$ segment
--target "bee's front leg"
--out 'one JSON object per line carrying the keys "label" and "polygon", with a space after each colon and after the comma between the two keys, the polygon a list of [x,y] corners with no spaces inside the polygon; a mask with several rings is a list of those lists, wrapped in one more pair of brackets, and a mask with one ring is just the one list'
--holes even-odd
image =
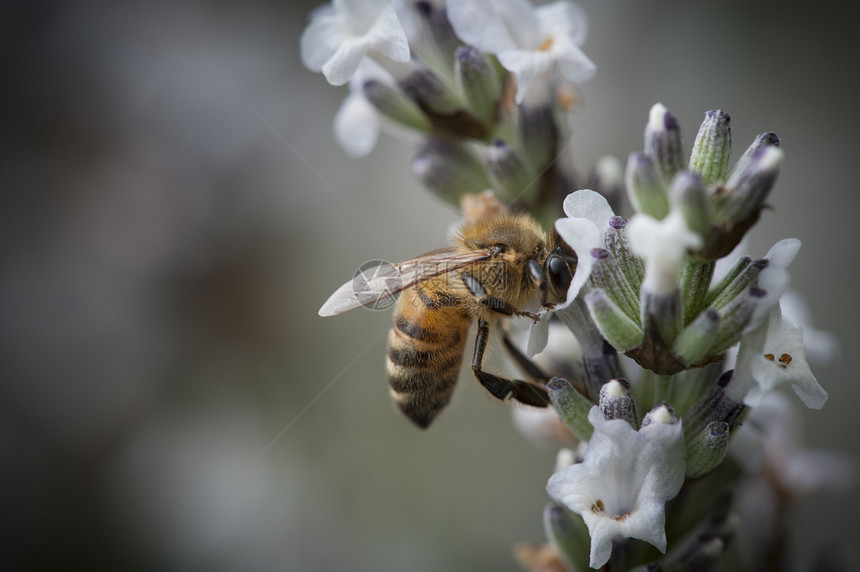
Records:
{"label": "bee's front leg", "polygon": [[489,325],[484,319],[479,318],[472,365],[473,372],[480,383],[496,398],[503,401],[510,397],[522,403],[537,407],[547,407],[550,402],[546,388],[539,384],[521,380],[505,378],[483,371],[482,366],[484,353],[489,337]]}
{"label": "bee's front leg", "polygon": [[461,279],[469,292],[477,301],[480,306],[503,315],[510,316],[515,315],[529,318],[535,322],[540,321],[540,316],[531,312],[521,311],[508,304],[504,299],[488,295],[485,289],[475,276],[467,272],[462,272],[460,275]]}

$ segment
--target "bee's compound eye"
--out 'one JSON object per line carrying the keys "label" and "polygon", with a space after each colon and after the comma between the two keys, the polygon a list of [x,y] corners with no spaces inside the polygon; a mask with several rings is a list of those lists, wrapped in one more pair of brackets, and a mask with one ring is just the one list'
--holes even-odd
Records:
{"label": "bee's compound eye", "polygon": [[560,255],[555,254],[551,254],[547,259],[545,264],[549,280],[555,290],[561,292],[566,292],[570,285],[572,280],[572,275],[568,266]]}

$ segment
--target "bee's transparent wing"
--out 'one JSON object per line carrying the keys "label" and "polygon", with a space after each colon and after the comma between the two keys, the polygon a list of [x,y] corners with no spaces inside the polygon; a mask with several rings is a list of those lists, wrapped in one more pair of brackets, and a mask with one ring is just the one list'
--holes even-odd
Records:
{"label": "bee's transparent wing", "polygon": [[472,263],[490,258],[488,250],[479,250],[464,252],[458,252],[451,248],[445,248],[396,263],[377,261],[359,268],[354,277],[335,291],[319,310],[319,315],[324,317],[336,315],[362,306],[376,309],[390,306],[396,294],[416,284],[452,271]]}

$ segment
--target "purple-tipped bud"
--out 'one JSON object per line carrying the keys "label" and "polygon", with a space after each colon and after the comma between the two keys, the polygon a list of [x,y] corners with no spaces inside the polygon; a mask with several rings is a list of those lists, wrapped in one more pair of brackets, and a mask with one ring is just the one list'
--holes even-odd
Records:
{"label": "purple-tipped bud", "polygon": [[696,138],[689,162],[689,170],[700,174],[706,187],[726,180],[731,149],[732,138],[729,115],[721,110],[712,110],[707,112]]}
{"label": "purple-tipped bud", "polygon": [[631,388],[630,384],[626,379],[621,378],[611,380],[602,386],[600,391],[599,402],[599,406],[606,420],[618,419],[622,419],[628,422],[634,429],[637,428],[637,418],[635,402],[630,392]]}
{"label": "purple-tipped bud", "polygon": [[645,130],[645,153],[652,158],[665,185],[674,177],[675,173],[684,168],[685,160],[681,141],[680,128],[676,118],[663,105],[658,103],[651,107],[648,123]]}
{"label": "purple-tipped bud", "polygon": [[568,380],[557,377],[551,379],[547,384],[547,391],[554,409],[560,418],[576,437],[584,441],[588,440],[593,432],[593,428],[588,420],[588,413],[593,405],[588,399],[578,392]]}

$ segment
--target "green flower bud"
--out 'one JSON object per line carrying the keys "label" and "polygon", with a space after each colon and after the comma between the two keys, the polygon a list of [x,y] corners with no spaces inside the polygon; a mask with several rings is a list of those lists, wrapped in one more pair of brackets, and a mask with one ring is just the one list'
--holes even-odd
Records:
{"label": "green flower bud", "polygon": [[561,503],[552,502],[546,505],[544,512],[544,525],[547,536],[550,541],[573,569],[580,570],[588,569],[590,554],[590,537],[588,529],[583,520],[579,515],[571,511]]}
{"label": "green flower bud", "polygon": [[639,324],[633,320],[622,310],[600,289],[592,289],[585,297],[586,304],[591,315],[601,334],[612,346],[621,351],[625,351],[636,346],[643,339],[644,333]]}
{"label": "green flower bud", "polygon": [[495,118],[497,104],[501,97],[502,89],[501,81],[493,65],[485,55],[471,46],[463,46],[457,49],[455,57],[455,75],[458,86],[465,98],[468,106],[474,116],[486,122],[491,122]]}
{"label": "green flower bud", "polygon": [[594,429],[588,420],[588,414],[593,404],[585,397],[576,390],[568,380],[556,377],[550,380],[547,385],[547,391],[556,413],[579,440],[588,441]]}
{"label": "green flower bud", "polygon": [[428,118],[418,105],[397,88],[375,80],[369,80],[362,85],[362,92],[365,97],[381,114],[398,123],[420,131],[430,131],[432,127]]}
{"label": "green flower bud", "polygon": [[719,465],[725,456],[729,441],[730,433],[728,423],[712,420],[704,429],[687,443],[686,478],[695,478],[707,474]]}
{"label": "green flower bud", "polygon": [[625,178],[629,200],[636,211],[642,213],[647,214],[658,220],[664,218],[669,211],[669,202],[664,183],[652,157],[642,152],[634,152],[629,157],[627,165]]}
{"label": "green flower bud", "polygon": [[694,144],[689,163],[689,170],[701,175],[706,187],[726,180],[731,149],[731,138],[730,115],[720,110],[711,110],[706,113],[706,117],[699,130]]}
{"label": "green flower bud", "polygon": [[672,346],[672,353],[686,364],[695,364],[707,356],[715,341],[720,322],[719,314],[714,310],[709,308],[697,316],[695,320],[684,328],[676,338]]}

